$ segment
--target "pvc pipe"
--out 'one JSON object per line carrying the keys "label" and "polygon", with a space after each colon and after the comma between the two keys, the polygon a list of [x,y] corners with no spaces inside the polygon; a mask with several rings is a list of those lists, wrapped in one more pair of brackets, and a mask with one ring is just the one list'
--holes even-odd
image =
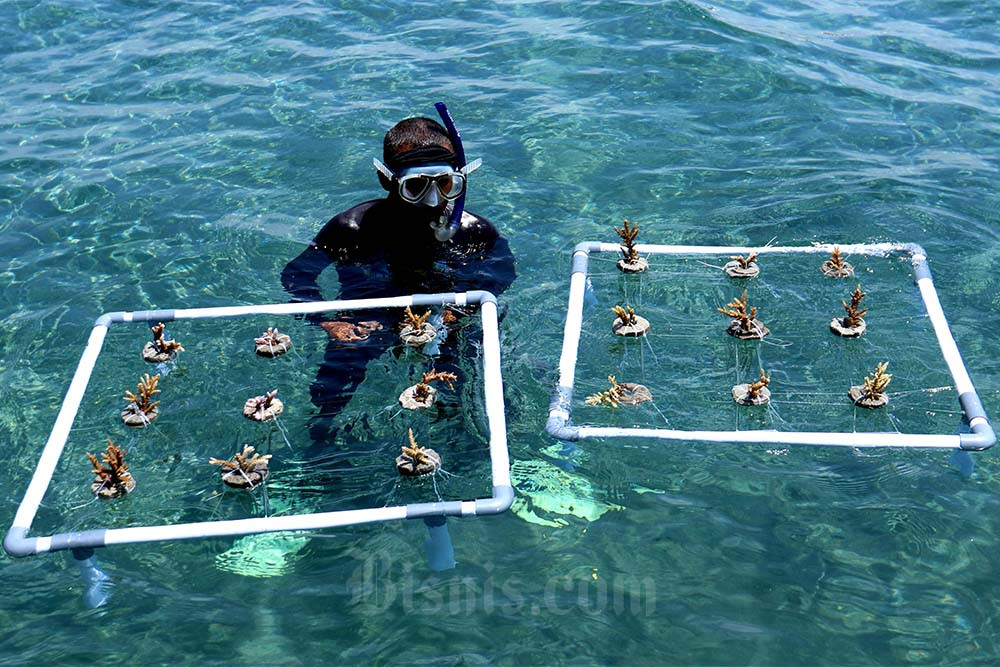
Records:
{"label": "pvc pipe", "polygon": [[[180,319],[198,319],[245,316],[250,315],[286,315],[309,314],[337,310],[343,311],[389,308],[399,308],[421,305],[434,306],[457,303],[459,295],[454,293],[424,294],[343,301],[315,301],[244,306],[227,306],[202,308],[157,310],[111,313],[104,315],[117,322],[170,321]],[[467,292],[466,299],[470,302],[474,302],[470,296],[475,292]]]}
{"label": "pvc pipe", "polygon": [[431,518],[425,518],[424,522],[428,529],[428,537],[424,543],[425,551],[428,561],[428,566],[434,573],[453,569],[456,565],[453,545],[445,517],[438,516]]}
{"label": "pvc pipe", "polygon": [[[24,556],[51,551],[70,549],[78,551],[116,544],[241,535],[266,532],[308,530],[420,517],[469,516],[499,513],[508,510],[513,501],[505,421],[496,296],[486,291],[476,290],[463,293],[424,294],[363,300],[308,302],[247,306],[104,313],[96,322],[32,479],[3,542],[4,549],[13,556]],[[78,410],[108,329],[111,323],[230,317],[261,314],[300,314],[333,310],[354,310],[429,305],[479,304],[483,326],[484,390],[490,436],[491,475],[493,495],[487,498],[289,516],[71,532],[39,537],[28,537],[29,530],[52,477]]]}
{"label": "pvc pipe", "polygon": [[985,417],[977,417],[970,420],[970,425],[972,433],[964,433],[959,435],[962,450],[973,451],[980,451],[991,448],[996,443],[997,437],[994,430]]}
{"label": "pvc pipe", "polygon": [[[879,243],[877,244],[818,244],[807,246],[700,246],[641,244],[635,246],[637,252],[653,254],[676,255],[749,253],[768,254],[830,253],[835,247],[848,254],[858,254],[880,256],[885,256],[894,252],[905,252],[912,253],[923,250],[917,244],[895,243]],[[585,246],[589,252],[619,252],[622,244],[612,243],[589,243],[576,245],[578,250]]]}
{"label": "pvc pipe", "polygon": [[473,502],[472,514],[479,516],[498,514],[505,512],[511,507],[514,499],[514,488],[510,485],[504,486],[494,486],[492,490],[493,494],[492,497],[484,499],[478,499]]}
{"label": "pvc pipe", "polygon": [[956,344],[952,336],[932,282],[930,276],[918,279],[917,283],[945,361],[954,380],[956,390],[960,395],[970,392],[974,392],[974,387],[968,374]]}
{"label": "pvc pipe", "polygon": [[235,520],[117,529],[110,529],[105,532],[105,545],[207,537],[235,536],[253,533],[320,529],[406,518],[406,506],[390,507],[285,516],[252,518]]}
{"label": "pvc pipe", "polygon": [[578,430],[578,439],[593,438],[633,437],[674,440],[693,440],[726,443],[758,443],[824,445],[859,447],[946,448],[954,449],[960,447],[959,435],[908,434],[900,433],[786,432],[766,430],[744,431],[692,431],[665,429],[602,427],[580,426]]}
{"label": "pvc pipe", "polygon": [[95,609],[105,604],[111,595],[111,583],[110,578],[99,566],[93,549],[86,549],[72,549],[72,556],[79,569],[85,585],[84,602],[89,609]]}
{"label": "pvc pipe", "polygon": [[947,366],[955,384],[956,390],[959,394],[959,401],[966,419],[973,433],[960,435],[962,449],[980,451],[992,447],[996,441],[996,435],[989,423],[984,410],[952,334],[932,280],[925,255],[914,255],[913,263],[917,278],[916,282]]}
{"label": "pvc pipe", "polygon": [[572,388],[575,378],[575,370],[582,327],[583,306],[587,275],[587,257],[586,250],[577,246],[573,258],[573,270],[571,276],[569,299],[566,320],[564,327],[563,346],[559,364],[559,386]]}
{"label": "pvc pipe", "polygon": [[506,433],[502,375],[500,361],[500,344],[498,332],[498,315],[496,299],[491,294],[480,296],[482,301],[481,312],[483,336],[483,367],[484,399],[490,434],[491,472],[493,486],[510,486],[510,465]]}
{"label": "pvc pipe", "polygon": [[[546,423],[546,431],[558,440],[567,441],[577,441],[580,437],[580,427],[570,424],[571,414],[568,400],[566,400],[564,408],[561,395],[556,397],[550,407],[549,417]],[[556,389],[561,394],[565,388],[560,387]],[[571,397],[571,388],[568,395]]]}
{"label": "pvc pipe", "polygon": [[987,419],[950,331],[931,279],[923,247],[912,243],[847,244],[817,244],[799,247],[767,246],[762,247],[637,245],[636,251],[651,254],[680,255],[746,253],[828,253],[837,248],[846,253],[885,256],[895,252],[910,253],[916,280],[947,364],[955,383],[961,405],[972,433],[957,435],[878,433],[792,433],[772,431],[683,431],[667,429],[615,428],[575,426],[571,423],[573,390],[580,338],[582,333],[582,314],[589,254],[593,252],[619,252],[622,245],[613,243],[584,242],[575,246],[571,266],[570,290],[556,392],[550,404],[545,430],[559,440],[570,441],[592,437],[623,437],[724,442],[755,442],[863,447],[901,447],[983,449],[993,446],[997,437]]}

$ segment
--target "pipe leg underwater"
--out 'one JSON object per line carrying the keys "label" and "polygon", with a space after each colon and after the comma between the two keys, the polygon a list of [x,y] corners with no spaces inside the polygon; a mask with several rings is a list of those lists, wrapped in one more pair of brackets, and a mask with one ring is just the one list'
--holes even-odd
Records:
{"label": "pipe leg underwater", "polygon": [[94,549],[90,548],[72,549],[72,556],[78,567],[86,588],[84,592],[84,602],[89,609],[95,609],[105,604],[111,595],[111,579],[98,565]]}
{"label": "pipe leg underwater", "polygon": [[424,517],[424,522],[428,529],[428,536],[424,544],[429,567],[432,571],[439,572],[454,568],[456,564],[453,546],[446,522],[446,517],[442,516]]}

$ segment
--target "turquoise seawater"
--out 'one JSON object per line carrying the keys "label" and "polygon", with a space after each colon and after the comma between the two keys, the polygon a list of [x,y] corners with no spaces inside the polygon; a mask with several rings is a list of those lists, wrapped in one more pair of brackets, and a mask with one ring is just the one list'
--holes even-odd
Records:
{"label": "turquoise seawater", "polygon": [[[117,546],[97,554],[114,585],[107,605],[89,611],[76,567],[66,552],[16,559],[0,554],[0,664],[616,664],[775,665],[996,664],[999,660],[1000,466],[993,451],[977,455],[971,477],[949,462],[949,452],[598,440],[565,447],[544,433],[544,422],[557,377],[572,247],[581,240],[616,240],[612,227],[630,218],[648,243],[744,245],[905,241],[924,246],[945,312],[988,415],[1000,415],[1000,212],[996,191],[1000,165],[1000,6],[963,0],[635,2],[11,2],[0,3],[0,276],[0,524],[13,518],[95,318],[105,311],[284,302],[279,273],[333,213],[381,193],[370,162],[391,124],[447,101],[471,156],[485,159],[472,181],[468,207],[496,222],[518,258],[501,333],[507,416],[518,512],[449,522],[459,566],[438,574],[428,569],[421,522],[398,522],[311,534]],[[114,414],[142,371],[143,326],[114,328],[32,533],[340,509],[373,497],[378,504],[482,496],[490,491],[480,404],[474,391],[455,398],[442,420],[417,427],[451,458],[438,485],[399,485],[390,463],[406,430],[395,397],[421,366],[414,358],[380,358],[344,415],[357,423],[348,446],[308,459],[308,386],[322,353],[323,332],[292,319],[172,325],[188,351],[162,381],[164,411],[155,428],[126,433]],[[770,259],[752,292],[774,334],[758,348],[729,340],[715,308],[738,294],[701,263],[661,264],[641,281],[641,300],[657,327],[644,345],[612,341],[608,330],[617,290],[637,287],[594,260],[599,305],[587,313],[575,412],[582,422],[661,426],[954,432],[961,426],[957,401],[905,266],[852,256],[870,293],[871,337],[842,346],[790,330],[800,313],[836,315],[852,284],[832,290],[809,261]],[[268,496],[222,493],[208,456],[226,457],[243,440],[275,454]],[[139,487],[116,502],[90,502],[88,452],[110,437],[127,447]],[[886,358],[894,375],[889,412],[859,416],[839,408],[843,387]],[[586,407],[582,396],[603,389],[608,373],[652,385],[656,403],[632,413]],[[733,382],[756,372],[752,348],[775,375],[773,411],[739,412],[726,398]],[[287,404],[283,432],[228,419],[246,397],[277,385]],[[271,323],[296,335],[295,352],[268,365],[244,353],[246,340]],[[312,472],[340,471],[340,482],[317,485]],[[336,296],[332,271],[323,287]]]}

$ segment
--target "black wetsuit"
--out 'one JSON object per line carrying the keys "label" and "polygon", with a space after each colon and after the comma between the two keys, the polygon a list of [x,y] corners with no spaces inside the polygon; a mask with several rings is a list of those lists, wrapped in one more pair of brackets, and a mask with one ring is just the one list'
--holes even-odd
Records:
{"label": "black wetsuit", "polygon": [[[398,296],[419,293],[461,292],[480,289],[499,296],[515,278],[514,260],[507,242],[487,219],[465,211],[459,228],[451,240],[442,244],[435,239],[428,222],[438,214],[432,210],[405,204],[394,196],[362,203],[335,216],[322,228],[308,248],[286,266],[281,275],[283,287],[298,301],[324,300],[317,282],[320,272],[335,263],[340,284],[338,299],[350,300]],[[311,391],[312,402],[319,408],[319,415],[311,421],[311,436],[317,441],[328,436],[329,421],[344,407],[362,380],[368,363],[398,341],[396,333],[400,312],[352,311],[335,316],[337,320],[352,322],[378,320],[384,328],[362,341],[347,342],[331,339]],[[317,322],[329,318],[320,316],[309,318]]]}

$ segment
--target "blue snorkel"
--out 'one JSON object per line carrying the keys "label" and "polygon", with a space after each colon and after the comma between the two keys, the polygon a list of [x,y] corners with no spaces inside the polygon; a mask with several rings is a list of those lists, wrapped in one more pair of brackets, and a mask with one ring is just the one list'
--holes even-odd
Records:
{"label": "blue snorkel", "polygon": [[[461,137],[449,112],[444,102],[436,102],[435,107],[449,135],[454,153],[457,157],[460,169],[466,167],[466,160]],[[463,192],[454,203],[448,223],[434,230],[435,236],[439,242],[444,242],[450,240],[458,230],[463,212],[466,192]]]}

